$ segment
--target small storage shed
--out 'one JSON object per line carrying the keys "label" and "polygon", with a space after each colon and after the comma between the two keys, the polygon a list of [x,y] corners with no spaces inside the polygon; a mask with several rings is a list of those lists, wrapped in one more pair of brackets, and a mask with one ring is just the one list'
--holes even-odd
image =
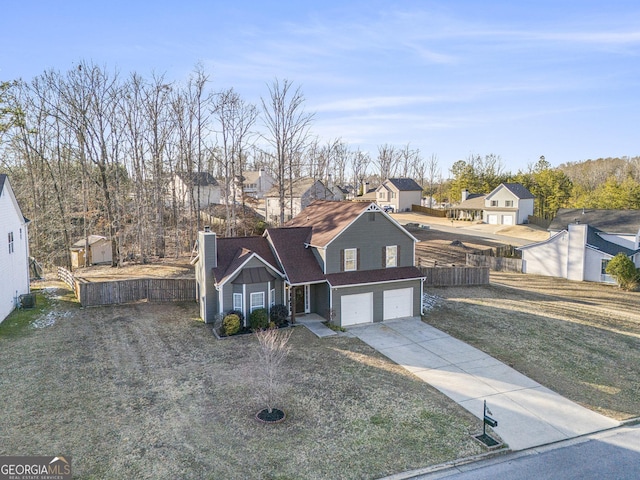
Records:
{"label": "small storage shed", "polygon": [[[74,243],[71,248],[71,261],[73,269],[80,268],[86,266],[98,264],[112,264],[112,250],[111,243],[106,237],[98,235],[89,235],[86,242],[84,238]],[[88,255],[85,254],[85,247],[88,243]]]}

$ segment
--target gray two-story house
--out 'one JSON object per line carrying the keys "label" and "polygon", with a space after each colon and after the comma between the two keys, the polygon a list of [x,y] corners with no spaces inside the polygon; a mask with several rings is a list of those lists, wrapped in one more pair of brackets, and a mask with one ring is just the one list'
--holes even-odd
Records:
{"label": "gray two-story house", "polygon": [[374,203],[369,204],[318,200],[311,204],[282,228],[267,229],[262,237],[218,238],[211,232],[201,232],[199,236],[199,258],[197,263],[198,295],[202,318],[209,323],[218,315],[233,309],[242,311],[246,316],[255,308],[267,308],[278,303],[287,304],[296,314],[315,313],[344,326],[420,315],[423,276],[415,266],[415,238]]}

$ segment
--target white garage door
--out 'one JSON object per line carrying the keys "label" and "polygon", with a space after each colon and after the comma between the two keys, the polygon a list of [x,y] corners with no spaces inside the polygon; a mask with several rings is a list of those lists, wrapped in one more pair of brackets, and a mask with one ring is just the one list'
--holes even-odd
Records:
{"label": "white garage door", "polygon": [[398,318],[413,316],[413,288],[406,288],[404,289],[400,289],[385,291],[383,297],[383,319],[388,320]]}
{"label": "white garage door", "polygon": [[488,215],[488,224],[492,224],[497,225],[498,223],[498,215],[496,214],[492,214]]}
{"label": "white garage door", "polygon": [[503,218],[503,224],[506,225],[513,225],[513,216],[509,215],[504,215]]}
{"label": "white garage door", "polygon": [[362,294],[346,295],[341,298],[341,325],[344,326],[370,322],[373,322],[373,293],[366,293]]}

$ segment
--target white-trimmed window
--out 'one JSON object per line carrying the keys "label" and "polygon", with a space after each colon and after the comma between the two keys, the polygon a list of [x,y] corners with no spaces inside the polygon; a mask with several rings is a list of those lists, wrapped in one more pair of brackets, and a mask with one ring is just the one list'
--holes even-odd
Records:
{"label": "white-trimmed window", "polygon": [[357,248],[350,249],[344,249],[344,271],[353,271],[357,270]]}
{"label": "white-trimmed window", "polygon": [[266,307],[265,306],[265,296],[264,292],[254,292],[250,294],[250,312],[253,312],[255,310]]}
{"label": "white-trimmed window", "polygon": [[242,293],[234,293],[233,296],[233,309],[238,311],[243,312],[243,297]]}
{"label": "white-trimmed window", "polygon": [[274,306],[276,303],[276,291],[275,289],[271,289],[270,292],[270,306]]}
{"label": "white-trimmed window", "polygon": [[385,246],[385,265],[387,268],[392,267],[397,267],[398,263],[397,255],[398,251],[397,245]]}
{"label": "white-trimmed window", "polygon": [[491,207],[497,207],[498,205],[498,200],[491,200]]}
{"label": "white-trimmed window", "polygon": [[13,232],[9,232],[8,235],[8,245],[9,253],[13,253],[14,251],[14,237]]}
{"label": "white-trimmed window", "polygon": [[513,200],[506,200],[505,203],[505,207],[513,207]]}

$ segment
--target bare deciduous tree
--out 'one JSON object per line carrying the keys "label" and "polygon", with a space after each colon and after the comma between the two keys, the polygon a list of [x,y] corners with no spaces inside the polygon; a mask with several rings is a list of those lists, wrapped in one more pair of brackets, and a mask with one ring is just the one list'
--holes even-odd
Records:
{"label": "bare deciduous tree", "polygon": [[284,331],[280,329],[267,329],[254,332],[259,345],[257,355],[256,369],[259,376],[259,387],[258,394],[268,410],[270,414],[275,407],[280,387],[280,379],[281,367],[289,353],[291,348],[288,343],[292,333],[291,329]]}
{"label": "bare deciduous tree", "polygon": [[299,86],[294,89],[293,84],[286,79],[281,82],[276,78],[268,87],[270,97],[261,99],[263,109],[264,121],[268,134],[265,138],[274,149],[275,161],[275,179],[279,189],[280,225],[285,223],[285,212],[286,184],[290,189],[289,194],[292,198],[293,181],[296,164],[308,139],[309,128],[314,114],[305,112],[304,107],[305,98]]}

